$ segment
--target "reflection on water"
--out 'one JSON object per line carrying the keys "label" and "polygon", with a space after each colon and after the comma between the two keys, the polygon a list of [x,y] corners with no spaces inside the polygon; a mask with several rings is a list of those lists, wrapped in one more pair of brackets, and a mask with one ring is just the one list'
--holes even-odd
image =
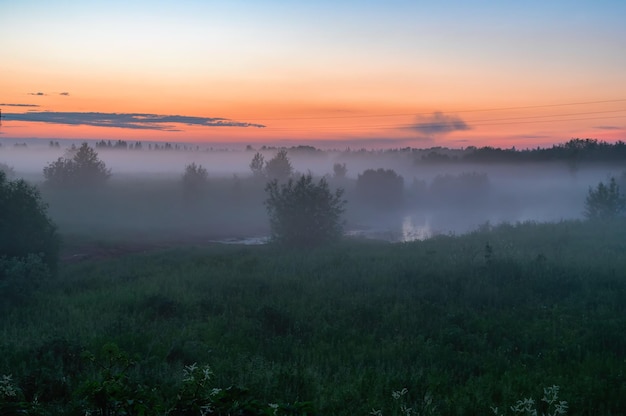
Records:
{"label": "reflection on water", "polygon": [[[394,242],[408,242],[427,239],[431,237],[435,234],[428,219],[421,216],[413,215],[405,215],[402,219],[402,223],[395,226],[386,226],[378,224],[380,226],[370,226],[364,229],[352,229],[345,232],[345,236],[366,238]],[[266,236],[257,236],[255,237],[249,237],[231,238],[209,241],[214,243],[229,244],[256,245],[265,244],[269,242],[270,238]]]}
{"label": "reflection on water", "polygon": [[266,236],[258,237],[251,237],[229,238],[217,240],[211,240],[208,242],[215,243],[225,244],[256,245],[260,245],[268,243],[270,240],[270,238]]}
{"label": "reflection on water", "polygon": [[409,242],[419,240],[424,240],[432,237],[435,233],[428,219],[420,215],[406,215],[400,218],[402,221],[395,222],[395,225],[381,224],[371,225],[363,229],[353,229],[346,232],[347,236],[381,240],[392,242]]}
{"label": "reflection on water", "polygon": [[428,220],[424,221],[423,225],[416,225],[413,221],[413,216],[408,215],[403,218],[401,233],[401,242],[408,242],[418,240],[424,240],[433,236],[433,231]]}

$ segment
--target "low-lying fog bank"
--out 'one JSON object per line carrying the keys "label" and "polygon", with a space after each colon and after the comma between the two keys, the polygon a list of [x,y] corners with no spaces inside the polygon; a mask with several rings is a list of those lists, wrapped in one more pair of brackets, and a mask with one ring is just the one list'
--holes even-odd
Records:
{"label": "low-lying fog bank", "polygon": [[[315,178],[326,177],[331,189],[342,188],[347,203],[344,217],[347,235],[398,241],[422,239],[438,234],[465,233],[487,223],[493,224],[532,221],[543,222],[582,218],[585,198],[590,188],[615,176],[624,190],[626,179],[623,162],[554,160],[541,162],[505,163],[501,161],[473,162],[445,159],[433,161],[432,153],[420,153],[416,150],[364,151],[322,151],[307,147],[287,149],[287,156],[294,174],[311,173]],[[138,239],[183,238],[256,244],[264,242],[269,234],[269,223],[265,205],[267,179],[252,174],[251,161],[258,152],[266,163],[278,154],[278,149],[209,150],[198,147],[162,149],[134,149],[96,148],[98,156],[112,172],[105,186],[95,189],[62,189],[46,186],[42,168],[69,153],[67,146],[0,146],[0,167],[5,166],[15,178],[23,178],[39,186],[50,213],[62,234],[78,234],[104,238],[113,236]],[[192,162],[206,170],[206,180],[191,193],[183,185],[183,172]]]}

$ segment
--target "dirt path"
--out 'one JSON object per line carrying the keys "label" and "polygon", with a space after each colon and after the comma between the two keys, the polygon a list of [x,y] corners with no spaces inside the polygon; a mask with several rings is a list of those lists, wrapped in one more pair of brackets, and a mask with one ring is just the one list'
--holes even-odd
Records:
{"label": "dirt path", "polygon": [[84,245],[78,246],[74,246],[69,249],[62,249],[60,262],[67,263],[77,262],[87,260],[102,260],[120,257],[125,255],[155,251],[175,247],[173,243],[122,243],[113,245],[107,244],[85,243]]}
{"label": "dirt path", "polygon": [[262,244],[267,240],[262,237],[229,237],[217,236],[213,238],[188,237],[170,238],[130,241],[119,241],[111,242],[91,241],[76,239],[72,239],[66,244],[62,246],[60,258],[62,263],[70,263],[88,260],[103,260],[116,258],[127,255],[142,253],[146,253],[169,249],[185,247],[197,247],[221,244],[229,244],[252,245]]}

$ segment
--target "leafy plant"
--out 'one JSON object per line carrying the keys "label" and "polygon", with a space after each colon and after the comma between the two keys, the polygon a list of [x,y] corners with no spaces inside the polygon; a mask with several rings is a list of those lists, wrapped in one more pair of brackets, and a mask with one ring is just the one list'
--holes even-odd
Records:
{"label": "leafy plant", "polygon": [[249,390],[232,386],[224,389],[213,386],[213,370],[207,365],[201,367],[194,363],[184,367],[183,372],[183,383],[177,395],[176,404],[166,413],[170,416],[215,415],[258,415],[277,416],[281,415],[304,416],[311,416],[315,414],[312,404],[308,402],[297,402],[293,404],[267,403],[255,398]]}
{"label": "leafy plant", "polygon": [[85,353],[85,357],[94,365],[97,371],[92,379],[84,381],[78,393],[83,400],[86,414],[104,416],[148,415],[149,404],[154,400],[150,395],[150,389],[139,383],[133,382],[128,371],[137,364],[114,343],[107,343],[103,347],[98,357],[90,353]]}
{"label": "leafy plant", "polygon": [[[541,416],[555,416],[566,415],[568,410],[568,405],[566,401],[558,401],[559,386],[553,385],[553,386],[544,388],[544,395],[541,400],[547,408],[541,412]],[[538,406],[533,398],[526,398],[517,401],[514,405],[510,406],[510,410],[516,415],[533,416],[539,416]],[[495,416],[502,416],[507,413],[501,413],[497,407],[492,407],[491,410]]]}
{"label": "leafy plant", "polygon": [[430,416],[438,414],[437,407],[433,402],[433,398],[431,394],[427,392],[424,396],[422,400],[411,403],[408,397],[408,388],[403,388],[403,389],[391,392],[391,396],[393,400],[387,413],[387,409],[373,409],[370,413],[371,416],[384,416],[388,415],[395,416]]}

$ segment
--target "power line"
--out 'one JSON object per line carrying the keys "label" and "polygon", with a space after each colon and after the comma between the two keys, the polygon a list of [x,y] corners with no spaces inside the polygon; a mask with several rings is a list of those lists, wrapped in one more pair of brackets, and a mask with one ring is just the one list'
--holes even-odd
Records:
{"label": "power line", "polygon": [[[321,116],[289,117],[254,117],[242,116],[238,118],[259,121],[301,120],[330,119],[371,118],[396,117],[408,116],[431,115],[437,111],[432,112],[404,113],[393,113],[369,115]],[[626,99],[614,99],[612,100],[603,100],[595,101],[577,102],[554,104],[548,104],[524,106],[502,107],[448,111],[445,113],[455,113],[453,114],[495,111],[502,111],[528,109],[561,107],[582,105],[626,102]]]}
{"label": "power line", "polygon": [[[426,128],[448,127],[446,123],[422,123],[415,125],[404,125],[392,124],[370,125],[342,126],[325,126],[310,128],[292,128],[288,127],[284,128],[278,127],[274,128],[268,127],[265,129],[273,131],[306,131],[329,130],[344,130],[367,129],[388,129],[409,128],[419,126]],[[497,120],[507,120],[505,119],[482,120],[483,122],[469,124],[469,128],[483,126],[509,125],[522,124],[545,123],[559,122],[592,120],[611,119],[625,119],[626,115],[620,116],[607,116],[595,117],[575,118],[565,119],[518,121],[507,121],[501,122]],[[626,110],[618,110],[621,111],[626,111]]]}

